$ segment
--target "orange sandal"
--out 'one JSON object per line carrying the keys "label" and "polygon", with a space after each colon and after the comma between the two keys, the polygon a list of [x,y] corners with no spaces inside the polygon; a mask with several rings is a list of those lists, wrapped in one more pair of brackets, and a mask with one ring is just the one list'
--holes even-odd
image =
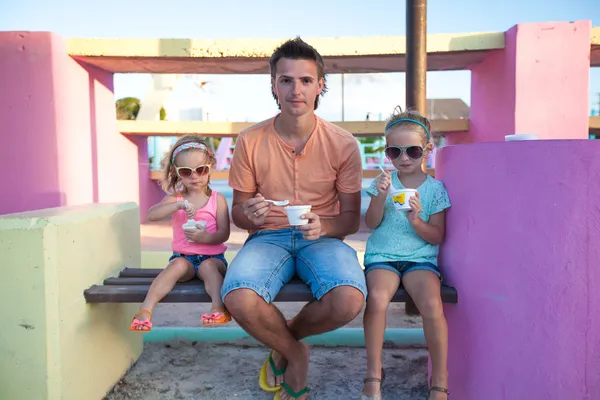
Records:
{"label": "orange sandal", "polygon": [[[206,314],[202,315],[202,326],[207,327],[227,324],[229,322],[232,320],[231,315],[226,311],[221,312],[217,311],[211,314]],[[211,310],[212,311],[215,309]]]}
{"label": "orange sandal", "polygon": [[[131,325],[129,329],[130,331],[141,332],[148,332],[151,330],[152,326],[152,315],[151,311],[145,309],[140,311],[134,315]],[[135,318],[139,316],[139,315],[144,314],[144,313],[148,314],[151,318],[148,320],[139,320]],[[139,330],[138,327],[143,327]]]}

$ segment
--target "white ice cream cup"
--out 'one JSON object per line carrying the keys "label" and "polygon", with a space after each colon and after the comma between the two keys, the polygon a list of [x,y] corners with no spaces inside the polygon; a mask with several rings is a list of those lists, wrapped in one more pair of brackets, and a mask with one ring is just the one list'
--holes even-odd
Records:
{"label": "white ice cream cup", "polygon": [[390,193],[395,209],[398,210],[407,211],[412,209],[409,203],[410,198],[416,195],[417,191],[416,189],[397,189],[391,188]]}
{"label": "white ice cream cup", "polygon": [[310,213],[311,209],[311,205],[298,205],[294,206],[288,206],[284,207],[287,214],[288,219],[291,226],[298,226],[307,224],[309,222],[308,219],[301,219],[300,217],[305,214]]}

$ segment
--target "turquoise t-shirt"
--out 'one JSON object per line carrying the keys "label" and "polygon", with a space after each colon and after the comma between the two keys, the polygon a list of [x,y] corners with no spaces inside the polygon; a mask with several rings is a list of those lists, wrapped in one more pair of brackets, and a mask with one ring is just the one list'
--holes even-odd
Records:
{"label": "turquoise t-shirt", "polygon": [[[437,266],[437,259],[439,248],[423,240],[416,232],[410,224],[407,212],[395,209],[391,196],[388,192],[386,200],[383,218],[379,226],[374,229],[367,242],[364,262],[365,266],[377,262],[409,261],[416,262],[428,262]],[[417,188],[422,206],[420,217],[427,223],[431,215],[438,213],[450,207],[450,201],[443,183],[427,175],[426,180]],[[399,189],[405,188],[399,180],[397,173],[392,173],[392,187]],[[378,192],[375,186],[376,182],[374,180],[366,192],[372,197],[377,196]]]}

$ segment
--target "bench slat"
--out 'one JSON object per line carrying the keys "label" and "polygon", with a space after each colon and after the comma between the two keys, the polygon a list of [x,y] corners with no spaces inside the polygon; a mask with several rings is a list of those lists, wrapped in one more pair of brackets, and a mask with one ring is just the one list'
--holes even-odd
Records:
{"label": "bench slat", "polygon": [[126,278],[124,277],[139,278],[154,278],[164,269],[156,269],[134,268],[126,267],[120,272],[119,277]]}
{"label": "bench slat", "polygon": [[[134,285],[150,285],[155,278],[153,277],[111,277],[104,280],[103,283],[105,285],[115,285],[119,286]],[[197,281],[193,280],[184,284],[197,284]],[[183,283],[178,283],[178,285],[182,285]]]}
{"label": "bench slat", "polygon": [[[118,286],[137,285],[151,285],[155,278],[156,277],[111,277],[104,280],[103,283],[105,285],[114,285]],[[197,279],[195,279],[185,282],[177,283],[177,285],[199,285],[203,286],[203,282]],[[301,280],[294,278],[288,283],[293,284],[304,284]]]}
{"label": "bench slat", "polygon": [[[84,296],[87,303],[139,303],[143,302],[153,278],[108,278],[103,285],[95,285],[84,291]],[[199,303],[212,301],[204,289],[203,282],[195,280],[189,282],[176,284],[175,288],[160,302],[169,303],[179,303],[190,302]],[[296,278],[284,286],[274,301],[289,302],[308,302],[314,299],[308,286]],[[457,303],[457,292],[455,288],[443,285],[441,291],[443,303]],[[405,290],[400,288],[394,296],[391,302],[405,302],[410,298]]]}
{"label": "bench slat", "polygon": [[[95,285],[83,292],[87,303],[142,303],[149,289],[149,285]],[[161,302],[166,303],[183,303],[192,302],[197,303],[212,302],[209,296],[205,291],[203,282],[177,284],[173,289]],[[291,282],[282,288],[275,301],[281,301],[290,302],[294,301],[301,302],[307,302],[313,300],[313,296],[309,289],[305,284],[300,282],[291,284]]]}

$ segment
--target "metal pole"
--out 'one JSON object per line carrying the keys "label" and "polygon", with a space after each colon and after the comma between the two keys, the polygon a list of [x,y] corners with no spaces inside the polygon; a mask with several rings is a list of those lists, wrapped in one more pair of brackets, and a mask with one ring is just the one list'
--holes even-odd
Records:
{"label": "metal pole", "polygon": [[406,107],[414,109],[426,116],[426,83],[427,61],[426,43],[427,39],[427,0],[406,0],[406,28],[407,32],[406,37]]}
{"label": "metal pole", "polygon": [[[406,0],[406,107],[413,109],[426,116],[426,82],[427,62],[426,43],[427,35],[426,30],[427,12],[426,7],[427,3],[426,0]],[[405,310],[406,314],[415,316],[420,314],[413,300],[409,299],[405,304]],[[421,168],[426,172],[426,159],[424,157]]]}

